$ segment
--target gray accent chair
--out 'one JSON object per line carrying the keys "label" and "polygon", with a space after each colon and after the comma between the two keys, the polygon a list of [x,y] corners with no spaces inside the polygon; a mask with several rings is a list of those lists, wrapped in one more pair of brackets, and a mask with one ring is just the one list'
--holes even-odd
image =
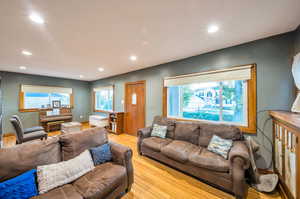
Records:
{"label": "gray accent chair", "polygon": [[24,134],[23,128],[20,124],[18,120],[14,117],[13,116],[10,120],[16,132],[16,144],[21,144],[25,142],[37,139],[42,139],[40,140],[47,139],[47,134],[44,130],[36,131]]}

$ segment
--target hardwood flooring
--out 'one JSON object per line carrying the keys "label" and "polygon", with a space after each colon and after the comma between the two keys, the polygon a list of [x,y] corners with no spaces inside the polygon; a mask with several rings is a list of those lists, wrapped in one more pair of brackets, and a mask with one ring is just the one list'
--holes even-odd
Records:
{"label": "hardwood flooring", "polygon": [[[235,198],[231,195],[206,184],[192,177],[149,158],[138,155],[136,145],[137,137],[125,134],[118,135],[110,134],[109,139],[118,143],[128,146],[133,149],[134,179],[134,183],[131,192],[128,193],[122,198],[127,199],[232,199]],[[248,199],[281,199],[280,195],[277,191],[272,194],[266,194],[260,193],[251,188],[249,188]],[[4,147],[9,147],[15,145],[15,136],[10,136],[8,137],[4,137]],[[49,136],[59,135],[61,131],[49,132]],[[84,128],[89,128],[89,125],[84,125]]]}

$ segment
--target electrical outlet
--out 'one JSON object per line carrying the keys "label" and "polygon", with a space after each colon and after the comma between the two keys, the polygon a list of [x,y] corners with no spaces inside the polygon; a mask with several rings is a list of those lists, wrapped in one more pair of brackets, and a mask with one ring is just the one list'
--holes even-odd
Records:
{"label": "electrical outlet", "polygon": [[80,115],[80,119],[84,118],[82,117],[84,116]]}

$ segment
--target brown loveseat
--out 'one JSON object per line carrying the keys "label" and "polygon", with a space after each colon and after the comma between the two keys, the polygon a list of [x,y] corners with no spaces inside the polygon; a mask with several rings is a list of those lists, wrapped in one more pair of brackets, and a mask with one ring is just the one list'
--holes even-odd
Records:
{"label": "brown loveseat", "polygon": [[[28,170],[35,168],[39,165],[43,165],[60,162],[60,161],[70,159],[78,155],[85,150],[108,142],[107,131],[103,128],[93,128],[87,130],[67,134],[57,137],[51,137],[43,141],[38,140],[26,143],[9,148],[0,149],[0,182],[18,175]],[[110,199],[117,198],[130,191],[133,180],[132,150],[129,148],[116,143],[110,142],[112,153],[112,161],[96,166],[96,168],[71,183],[54,189],[44,194],[34,197],[36,199],[57,199],[61,198],[68,199],[81,199],[85,198],[90,199]]]}
{"label": "brown loveseat", "polygon": [[[167,126],[167,134],[165,139],[157,137],[151,137],[151,127],[138,130],[138,140],[137,147],[140,154],[153,158],[169,165],[170,166],[201,179],[217,187],[234,194],[238,198],[245,198],[247,191],[247,187],[244,175],[246,170],[249,166],[249,154],[248,149],[243,141],[243,136],[239,129],[232,126],[199,122],[185,122],[173,120],[157,116],[154,119],[153,124],[155,124]],[[235,141],[229,153],[229,158],[227,160],[220,156],[207,150],[208,143],[214,134],[226,139],[231,139]]]}

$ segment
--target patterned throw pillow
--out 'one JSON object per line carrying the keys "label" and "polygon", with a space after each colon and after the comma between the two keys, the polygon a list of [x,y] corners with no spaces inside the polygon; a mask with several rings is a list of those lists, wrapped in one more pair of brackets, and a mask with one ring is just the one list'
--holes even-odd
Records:
{"label": "patterned throw pillow", "polygon": [[37,177],[39,192],[41,194],[45,193],[52,189],[65,184],[69,183],[73,181],[95,168],[94,165],[91,155],[89,151],[90,150],[85,150],[85,151],[76,157],[67,161],[65,161],[53,164],[40,166],[37,167]]}
{"label": "patterned throw pillow", "polygon": [[220,155],[226,159],[228,158],[228,154],[233,144],[233,142],[232,140],[220,138],[219,136],[214,135],[210,141],[210,142],[207,149],[212,152]]}
{"label": "patterned throw pillow", "polygon": [[22,199],[27,199],[32,197],[38,195],[36,183],[35,184],[36,170],[32,169],[18,176],[0,183],[0,198],[3,199],[17,199],[15,198]]}
{"label": "patterned throw pillow", "polygon": [[155,124],[154,123],[153,128],[151,133],[151,137],[152,136],[163,138],[166,138],[167,128],[167,126],[163,126]]}
{"label": "patterned throw pillow", "polygon": [[94,165],[98,165],[106,162],[111,161],[112,157],[111,149],[109,144],[104,144],[98,147],[91,148],[90,151],[91,154],[94,162]]}

